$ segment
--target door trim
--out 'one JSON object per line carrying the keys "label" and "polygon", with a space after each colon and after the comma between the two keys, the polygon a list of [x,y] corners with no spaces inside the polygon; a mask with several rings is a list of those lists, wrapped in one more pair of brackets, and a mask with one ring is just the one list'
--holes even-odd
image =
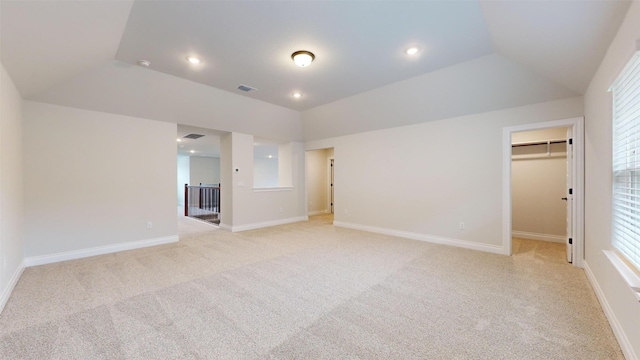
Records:
{"label": "door trim", "polygon": [[580,268],[584,267],[584,148],[584,117],[534,123],[503,128],[503,138],[502,142],[503,150],[503,237],[502,242],[503,254],[510,256],[512,252],[512,227],[511,164],[512,160],[511,139],[512,133],[533,130],[561,127],[571,127],[573,131],[574,158],[573,165],[573,190],[574,196],[572,220],[573,224],[573,265]]}
{"label": "door trim", "polygon": [[[332,197],[332,188],[331,183],[336,180],[332,178],[332,167],[331,165],[334,160],[334,156],[332,156],[327,158],[327,213],[333,214],[335,209],[335,190],[333,193],[333,200]],[[335,167],[335,162],[334,165]]]}

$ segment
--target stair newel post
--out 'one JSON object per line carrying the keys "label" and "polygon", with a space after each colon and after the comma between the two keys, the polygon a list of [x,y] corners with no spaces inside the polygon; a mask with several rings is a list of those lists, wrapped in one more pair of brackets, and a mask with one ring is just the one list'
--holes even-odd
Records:
{"label": "stair newel post", "polygon": [[184,216],[188,216],[189,196],[188,184],[185,184],[184,197]]}

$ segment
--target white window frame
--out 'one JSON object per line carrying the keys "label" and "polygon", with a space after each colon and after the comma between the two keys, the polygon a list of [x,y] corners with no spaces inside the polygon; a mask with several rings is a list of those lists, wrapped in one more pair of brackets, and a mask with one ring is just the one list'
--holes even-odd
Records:
{"label": "white window frame", "polygon": [[611,87],[612,97],[612,227],[612,246],[616,252],[604,251],[615,267],[623,276],[638,299],[640,299],[640,51],[636,51]]}

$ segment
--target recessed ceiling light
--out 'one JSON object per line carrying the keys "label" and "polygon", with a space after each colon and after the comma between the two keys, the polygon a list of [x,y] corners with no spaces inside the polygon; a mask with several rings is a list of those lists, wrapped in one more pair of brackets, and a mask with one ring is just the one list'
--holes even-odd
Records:
{"label": "recessed ceiling light", "polygon": [[301,98],[302,96],[303,95],[299,92],[295,92],[291,95],[295,98]]}
{"label": "recessed ceiling light", "polygon": [[314,59],[315,59],[315,55],[309,51],[303,50],[302,50],[294,52],[291,56],[292,60],[293,58],[294,63],[300,67],[306,67],[311,64]]}
{"label": "recessed ceiling light", "polygon": [[272,155],[268,155],[268,158],[272,158]]}
{"label": "recessed ceiling light", "polygon": [[196,65],[201,63],[201,60],[198,58],[192,56],[188,56],[187,59],[188,62],[192,64]]}
{"label": "recessed ceiling light", "polygon": [[179,138],[177,138],[177,142],[181,142],[182,140]]}
{"label": "recessed ceiling light", "polygon": [[414,55],[418,53],[419,49],[420,48],[414,47],[410,47],[404,52],[409,55]]}
{"label": "recessed ceiling light", "polygon": [[190,150],[190,153],[193,153],[191,154],[195,153],[195,150]]}

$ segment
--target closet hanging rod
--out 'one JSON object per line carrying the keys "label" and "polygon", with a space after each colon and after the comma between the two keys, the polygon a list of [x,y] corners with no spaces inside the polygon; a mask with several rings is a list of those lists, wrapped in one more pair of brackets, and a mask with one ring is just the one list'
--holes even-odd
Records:
{"label": "closet hanging rod", "polygon": [[538,145],[557,144],[561,143],[565,143],[568,141],[565,139],[555,139],[555,140],[535,141],[526,142],[514,143],[513,142],[512,147],[531,146]]}

